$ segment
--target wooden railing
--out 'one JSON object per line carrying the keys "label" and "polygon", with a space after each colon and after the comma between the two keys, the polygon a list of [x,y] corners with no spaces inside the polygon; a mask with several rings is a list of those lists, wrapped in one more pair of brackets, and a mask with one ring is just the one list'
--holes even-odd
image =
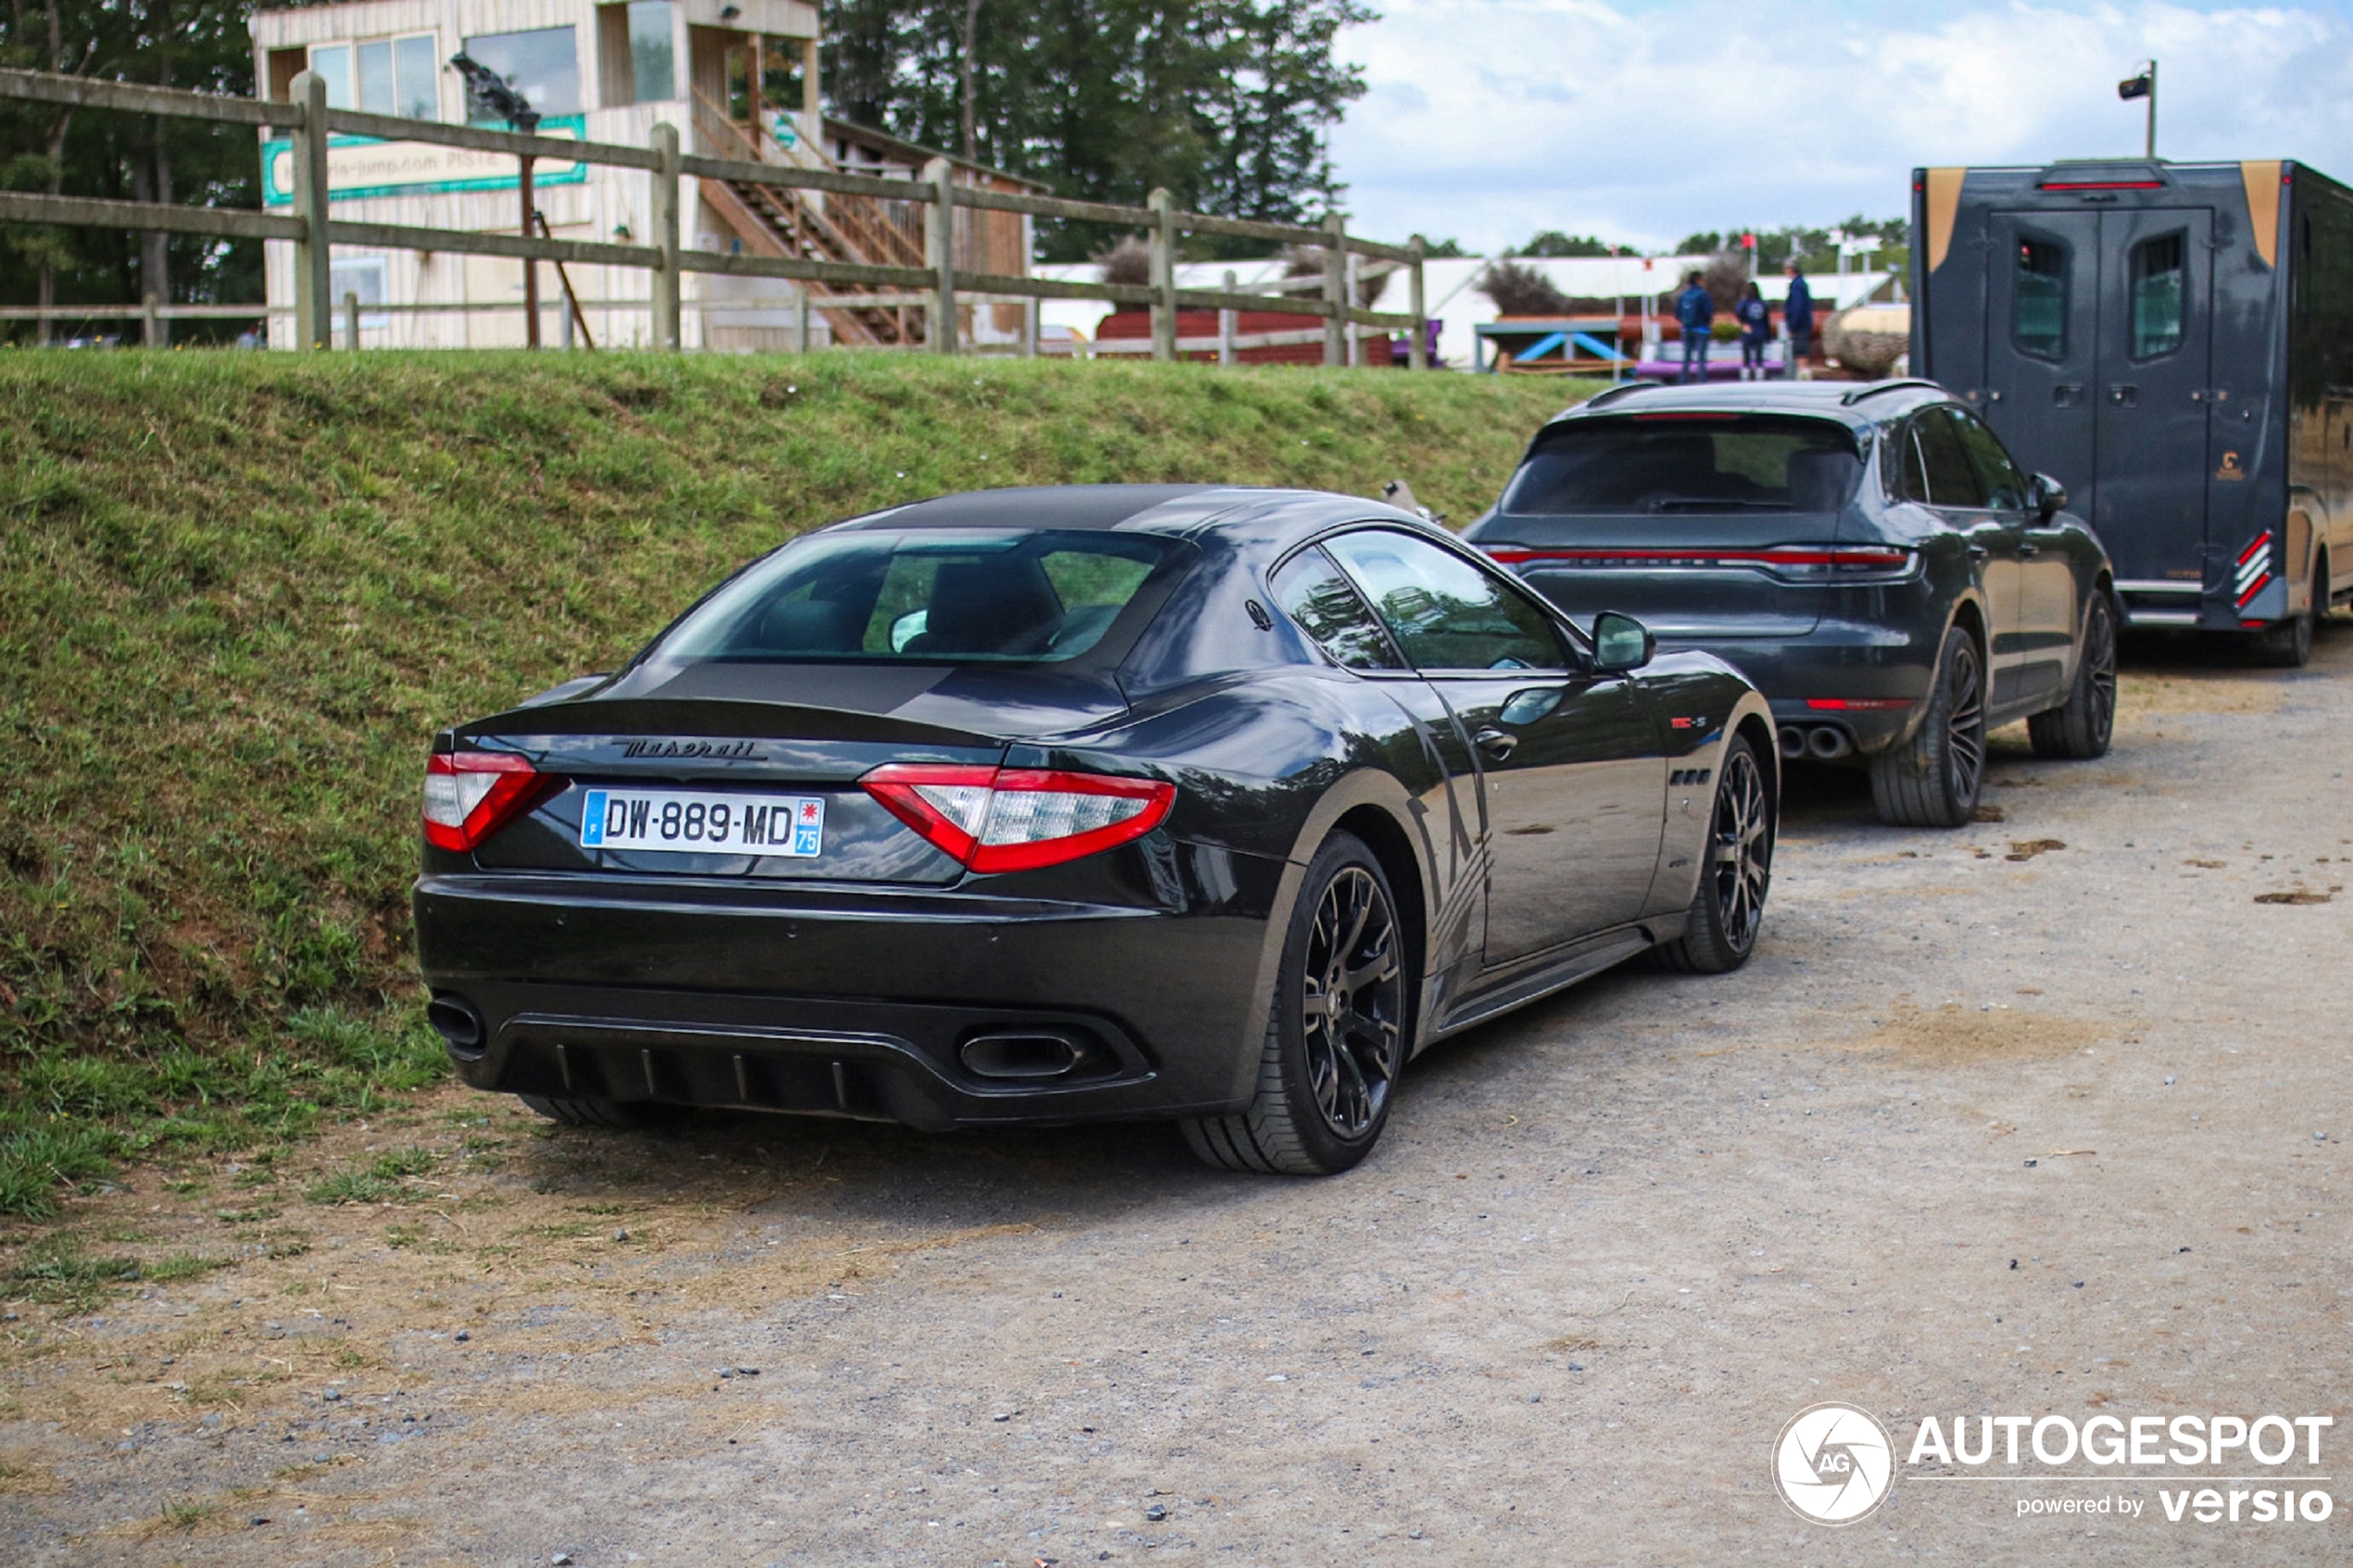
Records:
{"label": "wooden railing", "polygon": [[[681,347],[682,277],[692,272],[899,292],[892,297],[925,312],[930,350],[956,352],[958,297],[1095,300],[1151,309],[1153,357],[1176,358],[1179,309],[1280,310],[1322,318],[1325,363],[1346,364],[1360,330],[1408,331],[1412,365],[1426,366],[1422,239],[1391,245],[1350,235],[1337,213],[1315,228],[1180,211],[1163,189],[1143,208],[956,185],[949,159],[937,158],[913,181],[683,153],[676,127],[655,124],[647,147],[572,140],[329,108],[324,78],[307,70],[295,78],[291,102],[268,102],[18,70],[0,70],[0,98],[276,129],[292,136],[292,211],[279,213],[0,190],[0,221],[293,241],[296,250],[296,342],[308,349],[333,346],[330,246],[343,245],[645,270],[649,276],[655,345]],[[331,217],[327,150],[329,132],[643,170],[651,178],[653,244],[610,243],[343,220]],[[698,251],[680,245],[680,182],[686,177],[912,204],[925,207],[923,267]],[[957,270],[952,250],[953,213],[957,207],[1143,229],[1151,252],[1149,285],[1063,281]],[[1184,233],[1240,237],[1320,249],[1324,265],[1320,297],[1177,288],[1174,273],[1176,241]],[[1409,271],[1411,306],[1404,313],[1370,311],[1353,303],[1359,258],[1396,262]]]}

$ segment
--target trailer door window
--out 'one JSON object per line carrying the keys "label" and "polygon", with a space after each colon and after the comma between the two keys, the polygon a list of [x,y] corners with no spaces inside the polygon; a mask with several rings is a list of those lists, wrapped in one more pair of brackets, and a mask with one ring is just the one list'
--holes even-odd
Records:
{"label": "trailer door window", "polygon": [[2049,239],[2023,238],[2019,245],[2018,273],[2015,285],[2013,332],[2019,350],[2036,357],[2055,359],[2063,357],[2065,343],[2068,255],[2065,245]]}
{"label": "trailer door window", "polygon": [[2131,263],[2131,355],[2136,359],[2173,353],[2183,343],[2185,287],[2185,250],[2183,234],[2177,233],[2144,241],[2133,249]]}

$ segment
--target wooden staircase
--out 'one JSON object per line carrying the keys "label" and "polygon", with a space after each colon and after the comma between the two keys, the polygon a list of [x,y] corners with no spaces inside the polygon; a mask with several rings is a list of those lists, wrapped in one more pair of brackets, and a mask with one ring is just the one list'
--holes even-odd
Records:
{"label": "wooden staircase", "polygon": [[[704,179],[699,182],[702,195],[753,254],[787,258],[922,268],[928,265],[921,232],[924,208],[912,202],[901,204],[873,197],[817,193],[747,181]],[[924,313],[870,307],[827,307],[826,298],[863,292],[813,281],[802,284],[839,344],[868,346],[910,346],[925,340]],[[721,157],[793,167],[831,169],[832,161],[805,140],[787,150],[758,129],[736,124],[698,90],[694,104],[697,127]]]}

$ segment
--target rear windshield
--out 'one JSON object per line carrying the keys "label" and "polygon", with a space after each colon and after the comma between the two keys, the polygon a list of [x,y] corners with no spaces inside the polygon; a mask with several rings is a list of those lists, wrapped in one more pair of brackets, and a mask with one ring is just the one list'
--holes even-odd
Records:
{"label": "rear windshield", "polygon": [[1518,516],[1762,511],[1833,512],[1846,502],[1861,471],[1854,435],[1841,424],[1803,417],[1769,416],[1709,417],[1638,415],[1568,421],[1543,433],[1509,484],[1499,509]]}
{"label": "rear windshield", "polygon": [[927,529],[826,532],[804,537],[753,566],[686,617],[655,650],[660,658],[690,662],[839,660],[925,663],[1051,663],[1115,653],[1114,644],[1128,644],[1164,595],[1187,546],[1163,537],[1090,531]]}

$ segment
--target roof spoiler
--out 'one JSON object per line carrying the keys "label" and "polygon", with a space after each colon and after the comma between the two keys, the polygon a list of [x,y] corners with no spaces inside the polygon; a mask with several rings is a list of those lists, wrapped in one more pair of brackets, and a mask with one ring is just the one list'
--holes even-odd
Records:
{"label": "roof spoiler", "polygon": [[1635,379],[1611,387],[1592,396],[1576,408],[1592,408],[1637,392],[1663,387],[1665,383],[1649,379]]}
{"label": "roof spoiler", "polygon": [[1880,381],[1859,387],[1842,395],[1840,402],[1842,407],[1851,407],[1866,398],[1889,392],[1912,388],[1917,388],[1941,393],[1944,390],[1939,383],[1921,378],[1898,378]]}

